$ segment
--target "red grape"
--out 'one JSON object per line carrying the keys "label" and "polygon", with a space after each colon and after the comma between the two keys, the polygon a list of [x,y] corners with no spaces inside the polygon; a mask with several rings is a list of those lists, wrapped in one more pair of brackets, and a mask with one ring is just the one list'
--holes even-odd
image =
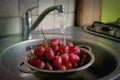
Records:
{"label": "red grape", "polygon": [[70,47],[73,46],[73,43],[69,41],[70,42],[66,42],[66,45]]}
{"label": "red grape", "polygon": [[66,70],[66,69],[65,65],[62,65],[58,67],[58,70]]}
{"label": "red grape", "polygon": [[34,54],[39,57],[44,53],[45,49],[43,46],[39,46],[34,49]]}
{"label": "red grape", "polygon": [[54,53],[58,53],[57,52],[59,48],[59,46],[57,45],[52,45],[52,50],[53,48]]}
{"label": "red grape", "polygon": [[45,69],[48,70],[53,70],[53,68],[51,64],[47,62],[46,64],[45,62]]}
{"label": "red grape", "polygon": [[70,62],[66,62],[65,65],[66,69],[72,69],[72,63]]}
{"label": "red grape", "polygon": [[59,44],[57,45],[62,45],[63,43],[62,39],[59,39]]}
{"label": "red grape", "polygon": [[57,69],[60,65],[61,67],[62,61],[62,60],[61,56],[58,56],[58,55],[54,57],[53,60],[53,64]]}
{"label": "red grape", "polygon": [[63,41],[60,39],[52,39],[50,42],[51,45],[59,45],[63,44]]}
{"label": "red grape", "polygon": [[46,59],[51,60],[54,56],[54,52],[51,47],[47,47],[45,50],[45,53],[44,53],[46,57]]}
{"label": "red grape", "polygon": [[41,61],[37,63],[36,67],[40,69],[43,69],[45,67],[45,63],[42,61]]}
{"label": "red grape", "polygon": [[69,47],[65,45],[61,45],[63,46],[60,46],[59,51],[61,54],[68,53],[69,49]]}
{"label": "red grape", "polygon": [[70,54],[69,55],[69,59],[71,63],[76,63],[80,61],[80,57],[77,55],[72,53]]}
{"label": "red grape", "polygon": [[32,66],[36,66],[38,62],[39,64],[40,60],[36,57],[34,57],[29,60],[29,64],[34,65]]}
{"label": "red grape", "polygon": [[64,63],[68,62],[69,61],[69,57],[68,53],[63,54],[61,56],[63,64]]}
{"label": "red grape", "polygon": [[69,46],[69,52],[72,53],[76,54],[80,54],[80,49],[79,48],[75,46],[71,46],[70,48]]}

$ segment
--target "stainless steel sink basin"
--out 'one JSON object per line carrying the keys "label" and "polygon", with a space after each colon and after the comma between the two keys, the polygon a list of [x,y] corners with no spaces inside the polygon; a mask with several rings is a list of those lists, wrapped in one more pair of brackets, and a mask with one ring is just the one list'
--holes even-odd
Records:
{"label": "stainless steel sink basin", "polygon": [[[95,56],[95,60],[94,64],[90,67],[88,69],[78,80],[97,80],[95,79],[104,80],[108,80],[113,78],[117,75],[119,74],[120,70],[120,56],[116,50],[115,50],[109,46],[99,41],[86,37],[71,36],[67,36],[67,40],[73,41],[76,45],[87,45],[91,47],[92,48],[92,52],[93,52]],[[0,58],[0,62],[1,64],[4,68],[5,69],[11,73],[9,74],[11,74],[18,76],[22,80],[26,79],[24,80],[37,80],[37,79],[33,74],[29,74],[20,72],[17,68],[18,63],[21,61],[22,61],[22,59],[26,50],[27,45],[28,46],[35,45],[43,40],[43,39],[42,35],[39,35],[39,38],[41,39],[36,39],[24,41],[14,44],[11,46],[10,46],[1,53]],[[53,35],[54,34],[50,35],[52,34],[47,34],[46,37],[47,39],[56,38],[62,38],[62,35],[55,34]]]}

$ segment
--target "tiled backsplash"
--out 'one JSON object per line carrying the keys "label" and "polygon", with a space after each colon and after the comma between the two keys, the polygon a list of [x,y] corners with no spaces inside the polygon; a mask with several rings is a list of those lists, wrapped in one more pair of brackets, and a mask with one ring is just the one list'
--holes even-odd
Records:
{"label": "tiled backsplash", "polygon": [[[39,7],[34,9],[33,8],[32,12],[33,20],[32,18],[33,22],[34,22],[38,15],[47,8],[51,6],[61,4],[65,6],[65,12],[66,26],[68,27],[72,27],[74,24],[75,7],[75,0],[0,0],[0,36],[8,35],[17,33],[21,33],[22,27],[21,21],[21,17],[26,10],[32,7],[37,6]],[[46,19],[44,19],[36,30],[40,31],[40,27],[44,28],[42,29],[46,29],[59,28],[60,27],[58,18],[59,18],[56,12],[53,12],[51,13],[44,18]]]}

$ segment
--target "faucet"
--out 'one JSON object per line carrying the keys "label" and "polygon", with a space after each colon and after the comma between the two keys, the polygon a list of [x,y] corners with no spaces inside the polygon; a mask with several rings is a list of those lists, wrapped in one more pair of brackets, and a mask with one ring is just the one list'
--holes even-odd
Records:
{"label": "faucet", "polygon": [[54,10],[57,10],[59,14],[60,13],[63,13],[64,11],[64,6],[62,5],[54,5],[56,6],[52,6],[43,11],[38,17],[32,25],[32,20],[31,16],[32,16],[31,14],[31,10],[35,8],[38,8],[36,7],[35,7],[28,9],[22,19],[24,20],[22,20],[23,26],[23,28],[22,32],[24,40],[25,39],[31,39],[32,38],[30,32],[31,34],[31,30],[32,31],[38,26],[48,13],[49,13]]}
{"label": "faucet", "polygon": [[[31,26],[32,26],[32,15],[31,11],[35,8],[39,7],[37,6],[30,8],[23,14],[21,18],[22,20],[22,35],[24,38],[25,40],[27,38],[27,34],[26,34]],[[32,35],[28,35],[30,36]],[[31,37],[29,37],[29,38],[30,38]]]}

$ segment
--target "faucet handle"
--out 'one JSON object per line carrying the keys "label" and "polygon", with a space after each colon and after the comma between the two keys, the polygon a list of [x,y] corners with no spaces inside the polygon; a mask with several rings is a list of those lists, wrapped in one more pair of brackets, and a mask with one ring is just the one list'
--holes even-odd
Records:
{"label": "faucet handle", "polygon": [[29,12],[27,11],[32,11],[34,9],[39,7],[37,6],[35,6],[30,8],[26,11]]}
{"label": "faucet handle", "polygon": [[[26,34],[31,26],[32,26],[32,15],[31,11],[39,6],[35,6],[35,7],[30,8],[23,14],[22,19],[22,35],[25,36],[25,40],[27,38],[28,34]],[[30,36],[30,34],[28,35]],[[32,37],[28,37],[30,38]]]}
{"label": "faucet handle", "polygon": [[36,8],[38,8],[38,6],[34,6],[34,7],[28,9],[25,14],[26,18],[25,16],[26,20],[26,23],[30,29],[31,25],[32,27],[32,15],[31,11]]}

